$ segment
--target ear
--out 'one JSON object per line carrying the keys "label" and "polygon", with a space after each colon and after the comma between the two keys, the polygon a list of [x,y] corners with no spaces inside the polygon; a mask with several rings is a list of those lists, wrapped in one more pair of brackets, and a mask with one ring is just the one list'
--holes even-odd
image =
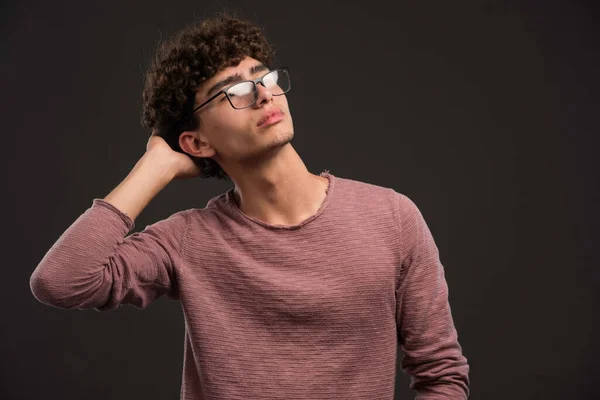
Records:
{"label": "ear", "polygon": [[201,157],[206,158],[213,157],[216,152],[202,136],[198,132],[194,131],[185,131],[180,134],[179,139],[179,144],[182,150],[188,154],[195,157]]}

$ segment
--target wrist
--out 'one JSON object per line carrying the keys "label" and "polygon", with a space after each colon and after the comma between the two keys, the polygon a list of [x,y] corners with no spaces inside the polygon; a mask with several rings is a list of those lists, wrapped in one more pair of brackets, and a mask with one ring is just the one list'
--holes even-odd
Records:
{"label": "wrist", "polygon": [[173,163],[156,153],[151,151],[144,154],[133,169],[139,169],[143,171],[145,175],[157,179],[160,183],[167,184],[175,177],[174,167]]}

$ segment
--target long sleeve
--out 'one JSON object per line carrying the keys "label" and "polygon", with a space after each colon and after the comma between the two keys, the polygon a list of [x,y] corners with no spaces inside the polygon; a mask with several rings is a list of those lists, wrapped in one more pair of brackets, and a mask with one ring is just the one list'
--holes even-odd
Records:
{"label": "long sleeve", "polygon": [[144,309],[155,299],[165,294],[175,300],[179,296],[176,265],[180,256],[181,243],[185,236],[187,225],[185,213],[178,213],[147,227],[144,231],[126,236],[134,226],[134,222],[125,214],[109,203],[101,199],[94,199],[93,203],[61,236],[53,245],[33,272],[30,281],[30,287],[34,295],[40,302],[60,308],[95,309],[99,311],[111,310],[125,304]]}
{"label": "long sleeve", "polygon": [[411,377],[410,388],[417,392],[416,399],[420,400],[449,399],[466,399],[469,395],[469,366],[458,341],[458,336],[454,324],[448,298],[448,288],[438,250],[431,233],[417,206],[405,195],[398,196],[397,211],[401,227],[401,243],[407,250],[404,256],[399,280],[396,292],[397,302],[397,322],[399,344],[405,355],[401,363],[403,371]]}

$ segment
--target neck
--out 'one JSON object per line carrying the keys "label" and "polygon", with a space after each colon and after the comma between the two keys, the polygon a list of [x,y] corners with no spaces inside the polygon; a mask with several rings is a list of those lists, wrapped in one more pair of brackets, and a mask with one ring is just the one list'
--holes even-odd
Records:
{"label": "neck", "polygon": [[276,155],[252,166],[240,166],[236,168],[229,168],[228,173],[235,185],[234,197],[240,209],[247,215],[270,224],[281,225],[294,225],[303,221],[317,212],[325,198],[328,182],[327,178],[310,173],[297,153],[290,144],[282,147]]}

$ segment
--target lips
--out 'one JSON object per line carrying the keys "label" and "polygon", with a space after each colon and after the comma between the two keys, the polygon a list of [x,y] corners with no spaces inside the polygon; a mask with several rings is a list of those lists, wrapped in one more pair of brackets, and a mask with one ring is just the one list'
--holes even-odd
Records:
{"label": "lips", "polygon": [[257,124],[258,128],[259,127],[269,120],[272,117],[278,117],[276,118],[283,116],[283,114],[280,110],[276,109],[272,109],[274,110],[267,111],[259,121]]}

